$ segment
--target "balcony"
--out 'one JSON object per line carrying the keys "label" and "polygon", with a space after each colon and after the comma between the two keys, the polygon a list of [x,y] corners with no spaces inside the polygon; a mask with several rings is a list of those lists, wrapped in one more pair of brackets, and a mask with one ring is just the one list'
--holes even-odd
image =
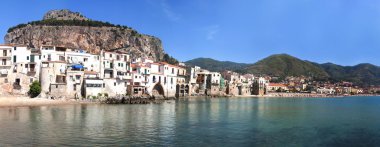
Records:
{"label": "balcony", "polygon": [[11,59],[11,56],[6,56],[2,55],[4,56],[0,56],[1,59]]}
{"label": "balcony", "polygon": [[78,81],[78,79],[76,80],[75,81],[76,84],[80,84],[81,82],[80,78]]}
{"label": "balcony", "polygon": [[27,74],[27,76],[33,76],[37,73],[34,71],[28,71]]}
{"label": "balcony", "polygon": [[11,65],[9,64],[0,64],[0,67],[11,67]]}
{"label": "balcony", "polygon": [[15,82],[14,84],[13,82],[13,89],[20,90],[21,88],[21,87],[20,83]]}
{"label": "balcony", "polygon": [[56,78],[55,83],[66,83],[66,76],[57,75]]}
{"label": "balcony", "polygon": [[144,79],[140,82],[144,83],[148,83],[149,81],[149,79]]}

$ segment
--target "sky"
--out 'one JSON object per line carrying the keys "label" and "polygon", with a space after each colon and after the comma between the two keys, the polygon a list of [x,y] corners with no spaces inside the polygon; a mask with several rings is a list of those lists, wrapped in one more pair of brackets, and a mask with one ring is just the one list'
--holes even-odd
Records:
{"label": "sky", "polygon": [[[166,52],[181,61],[185,61],[199,57],[203,57],[245,63],[253,63],[270,55],[284,53],[306,60],[322,63],[330,62],[342,65],[355,65],[361,63],[371,63],[380,66],[380,1],[374,0],[239,0],[102,0],[10,0],[1,2],[0,17],[0,36],[5,36],[7,29],[18,24],[41,19],[47,11],[55,9],[68,9],[78,12],[91,19],[104,21],[129,26],[141,33],[155,36],[161,39]],[[1,38],[0,43],[5,42]]]}

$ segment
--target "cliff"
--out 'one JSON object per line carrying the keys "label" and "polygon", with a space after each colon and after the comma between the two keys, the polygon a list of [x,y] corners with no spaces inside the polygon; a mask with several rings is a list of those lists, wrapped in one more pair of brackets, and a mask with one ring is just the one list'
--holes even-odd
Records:
{"label": "cliff", "polygon": [[42,45],[52,45],[73,48],[84,49],[92,53],[97,53],[102,49],[107,50],[118,49],[126,51],[135,56],[149,57],[157,61],[161,61],[165,54],[161,44],[161,40],[153,36],[140,34],[131,28],[126,26],[115,25],[105,22],[91,20],[76,12],[72,12],[68,10],[54,10],[46,13],[43,20],[33,21],[26,24],[21,24],[9,29],[4,39],[6,43],[23,44],[33,48],[37,48]]}

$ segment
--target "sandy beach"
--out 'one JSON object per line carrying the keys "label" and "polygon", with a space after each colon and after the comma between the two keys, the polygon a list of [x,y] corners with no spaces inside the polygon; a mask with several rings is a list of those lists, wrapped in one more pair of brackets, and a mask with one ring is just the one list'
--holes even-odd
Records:
{"label": "sandy beach", "polygon": [[0,96],[0,107],[14,107],[33,106],[52,105],[56,105],[75,104],[80,104],[84,102],[81,102],[73,100],[53,100],[41,98],[31,98],[23,96]]}

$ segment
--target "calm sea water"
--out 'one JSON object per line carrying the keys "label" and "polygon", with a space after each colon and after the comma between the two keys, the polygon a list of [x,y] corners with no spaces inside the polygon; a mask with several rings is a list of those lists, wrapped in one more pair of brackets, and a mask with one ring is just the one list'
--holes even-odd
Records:
{"label": "calm sea water", "polygon": [[159,104],[137,105],[103,105],[99,104],[89,105],[76,105],[6,108],[0,108],[0,145],[29,146],[45,145],[52,146],[95,146],[118,145],[139,146],[143,145],[150,146],[281,146],[380,146],[380,97],[348,97],[344,98],[231,98],[195,99],[183,99]]}

